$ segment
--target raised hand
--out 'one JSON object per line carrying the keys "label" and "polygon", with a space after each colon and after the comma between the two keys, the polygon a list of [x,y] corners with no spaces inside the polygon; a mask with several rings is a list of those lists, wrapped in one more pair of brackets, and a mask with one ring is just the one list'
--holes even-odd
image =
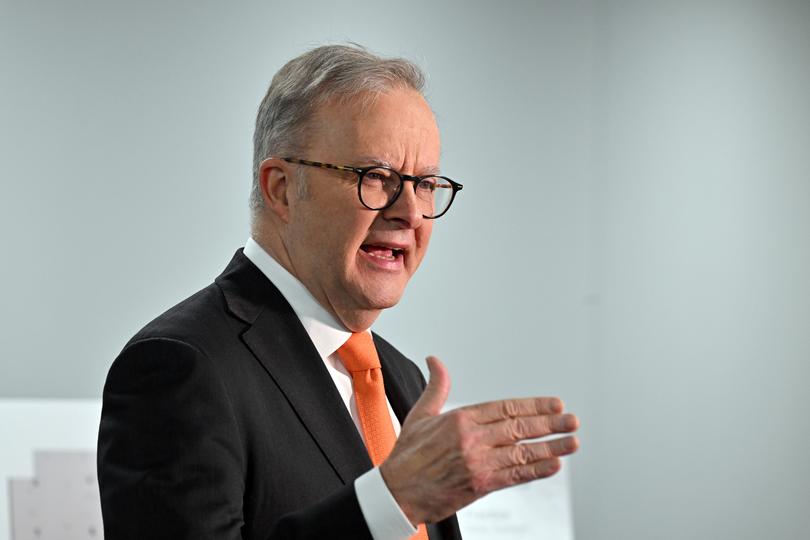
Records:
{"label": "raised hand", "polygon": [[561,468],[559,457],[576,451],[579,442],[574,435],[546,441],[522,442],[556,433],[571,433],[579,427],[579,420],[572,414],[563,414],[563,402],[555,397],[544,397],[504,400],[478,404],[440,413],[449,393],[450,381],[447,369],[436,357],[427,357],[430,379],[423,393],[404,422],[399,438],[390,455],[380,467],[383,479],[405,514],[414,524],[439,521],[492,491],[552,475]]}

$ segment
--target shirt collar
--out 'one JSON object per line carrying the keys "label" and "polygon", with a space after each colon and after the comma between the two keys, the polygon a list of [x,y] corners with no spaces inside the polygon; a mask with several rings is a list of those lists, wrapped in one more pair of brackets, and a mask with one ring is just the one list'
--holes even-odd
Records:
{"label": "shirt collar", "polygon": [[256,265],[259,269],[278,289],[290,305],[299,319],[321,357],[326,358],[331,355],[348,340],[351,334],[335,317],[319,304],[306,287],[294,276],[282,266],[251,237],[247,241],[244,248],[244,255]]}

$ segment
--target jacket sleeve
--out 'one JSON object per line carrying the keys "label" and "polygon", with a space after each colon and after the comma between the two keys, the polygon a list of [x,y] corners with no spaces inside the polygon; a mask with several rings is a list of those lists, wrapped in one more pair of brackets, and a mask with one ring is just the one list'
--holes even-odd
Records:
{"label": "jacket sleeve", "polygon": [[[246,458],[238,422],[228,395],[212,361],[194,346],[182,341],[166,338],[151,338],[133,342],[127,346],[111,367],[105,386],[98,444],[98,475],[106,540],[153,539],[242,540]],[[371,540],[352,485],[347,485],[311,506],[279,517],[264,538],[268,540],[337,538],[346,533],[347,537]]]}

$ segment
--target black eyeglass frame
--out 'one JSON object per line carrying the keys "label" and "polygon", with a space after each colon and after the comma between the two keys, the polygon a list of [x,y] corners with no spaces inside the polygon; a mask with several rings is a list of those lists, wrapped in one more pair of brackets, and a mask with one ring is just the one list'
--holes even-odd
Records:
{"label": "black eyeglass frame", "polygon": [[[399,197],[403,190],[404,181],[407,180],[413,182],[414,192],[419,182],[428,178],[439,178],[446,181],[450,184],[452,191],[451,198],[446,207],[441,213],[434,216],[427,216],[423,214],[423,218],[428,219],[436,219],[444,215],[449,209],[454,201],[457,192],[463,190],[463,185],[449,178],[439,175],[432,175],[416,176],[403,174],[388,166],[376,165],[364,167],[345,166],[319,162],[290,157],[283,157],[281,159],[290,163],[341,171],[352,172],[358,175],[357,188],[358,194],[358,198],[363,206],[371,210],[379,211],[387,209],[394,204]],[[383,169],[394,173],[400,180],[399,186],[397,192],[386,205],[380,208],[373,208],[367,205],[363,199],[361,193],[362,181],[364,176],[370,171],[377,169]]]}

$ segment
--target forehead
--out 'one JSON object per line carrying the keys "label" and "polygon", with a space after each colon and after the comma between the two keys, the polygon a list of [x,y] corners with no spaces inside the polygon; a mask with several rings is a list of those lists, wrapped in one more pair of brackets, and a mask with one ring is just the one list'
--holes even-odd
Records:
{"label": "forehead", "polygon": [[432,171],[438,168],[440,151],[440,136],[433,113],[423,96],[413,89],[396,89],[376,95],[365,94],[346,100],[333,100],[322,105],[315,112],[308,140],[312,159],[336,162],[340,164],[370,164],[376,162],[403,169]]}

